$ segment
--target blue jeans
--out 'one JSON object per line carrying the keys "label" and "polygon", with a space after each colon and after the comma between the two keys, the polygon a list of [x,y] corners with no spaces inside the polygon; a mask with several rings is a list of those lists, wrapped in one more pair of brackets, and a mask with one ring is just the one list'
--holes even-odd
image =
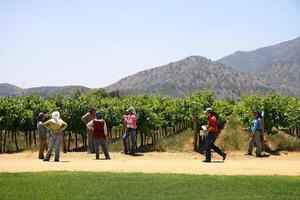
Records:
{"label": "blue jeans", "polygon": [[223,157],[225,154],[222,150],[217,147],[214,143],[217,137],[217,133],[215,133],[209,132],[207,136],[206,137],[205,149],[206,153],[206,159],[207,161],[211,161],[211,149],[212,149],[217,153]]}
{"label": "blue jeans", "polygon": [[104,151],[105,158],[108,158],[106,159],[110,158],[107,148],[106,140],[103,138],[94,138],[95,154],[96,152],[96,159],[99,159],[99,148],[100,144],[102,147],[103,153]]}
{"label": "blue jeans", "polygon": [[124,149],[124,153],[128,153],[128,149],[127,144],[128,137],[130,137],[131,142],[131,146],[130,153],[135,153],[136,151],[136,143],[135,139],[136,139],[135,135],[136,129],[131,128],[127,128],[127,130],[126,131],[122,137]]}
{"label": "blue jeans", "polygon": [[59,134],[52,134],[50,140],[47,153],[45,159],[45,160],[49,160],[51,156],[53,148],[54,146],[55,148],[55,160],[57,160],[58,162],[60,155],[60,151],[61,135]]}

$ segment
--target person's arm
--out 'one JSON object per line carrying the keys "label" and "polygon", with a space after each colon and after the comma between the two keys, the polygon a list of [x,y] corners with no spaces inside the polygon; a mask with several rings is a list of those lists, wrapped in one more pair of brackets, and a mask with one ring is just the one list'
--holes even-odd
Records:
{"label": "person's arm", "polygon": [[127,125],[128,117],[128,115],[125,115],[122,117],[125,124],[126,125]]}
{"label": "person's arm", "polygon": [[81,121],[86,124],[89,123],[87,121],[87,117],[89,114],[90,113],[86,113],[85,115],[81,117]]}
{"label": "person's arm", "polygon": [[88,130],[93,130],[94,129],[94,125],[93,121],[94,120],[90,121],[87,125]]}
{"label": "person's arm", "polygon": [[136,118],[135,115],[131,115],[130,117],[126,118],[126,123],[130,125],[130,126],[134,126],[132,125],[136,122]]}
{"label": "person's arm", "polygon": [[132,121],[133,119],[132,124],[136,129],[137,127],[137,116],[135,115],[133,115],[133,118]]}
{"label": "person's arm", "polygon": [[50,120],[47,121],[43,124],[45,128],[48,128],[49,130],[50,126]]}
{"label": "person's arm", "polygon": [[263,111],[261,111],[261,117],[263,118],[265,114],[265,112]]}
{"label": "person's arm", "polygon": [[39,137],[42,137],[40,138],[45,137],[46,137],[46,131],[44,126],[42,122],[38,122],[38,127]]}
{"label": "person's arm", "polygon": [[258,121],[256,118],[253,122],[253,124],[251,128],[253,134],[255,134],[256,129],[257,131],[258,125]]}
{"label": "person's arm", "polygon": [[215,117],[211,117],[209,120],[209,123],[208,128],[209,132],[216,132],[218,129],[217,125],[217,121]]}
{"label": "person's arm", "polygon": [[107,138],[107,125],[105,120],[104,122],[104,133]]}
{"label": "person's arm", "polygon": [[61,131],[65,130],[68,126],[68,124],[62,120],[61,119],[62,124],[60,130]]}

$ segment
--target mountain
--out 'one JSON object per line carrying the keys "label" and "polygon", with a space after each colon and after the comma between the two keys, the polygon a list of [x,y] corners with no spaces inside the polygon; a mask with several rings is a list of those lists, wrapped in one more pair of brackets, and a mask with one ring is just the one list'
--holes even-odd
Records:
{"label": "mountain", "polygon": [[[144,71],[138,73],[122,79],[116,83],[105,88],[108,92],[119,91],[125,95],[145,93],[165,95],[173,97],[183,97],[192,92],[203,89],[213,89],[217,98],[236,100],[242,96],[255,92],[259,92],[263,93],[271,91],[278,91],[288,94],[300,96],[300,36],[298,38],[271,46],[265,47],[252,51],[238,51],[215,62],[200,56],[191,56],[179,61]],[[64,96],[69,96],[75,94],[78,90],[82,94],[89,92],[93,92],[94,90],[81,86],[43,87],[23,89],[13,85],[7,84],[0,84],[0,96],[17,96],[35,93],[44,96],[51,96],[56,94]]]}
{"label": "mountain", "polygon": [[271,64],[265,66],[257,71],[257,73],[261,79],[265,80],[266,81],[268,85],[272,85],[272,87],[277,88],[281,91],[285,93],[300,96],[300,53],[288,57],[284,59],[280,60],[277,61]]}
{"label": "mountain", "polygon": [[5,83],[1,83],[3,84],[0,84],[0,96],[21,96],[29,94],[35,94],[47,97],[55,95],[68,96],[74,95],[75,93],[79,92],[82,94],[84,94],[90,91],[91,91],[91,89],[83,86],[54,86],[38,87],[23,89],[14,85],[9,84]]}
{"label": "mountain", "polygon": [[0,96],[18,96],[22,95],[23,91],[23,89],[14,85],[6,83],[0,83]]}
{"label": "mountain", "polygon": [[202,89],[210,89],[214,90],[217,98],[224,98],[232,100],[235,100],[241,97],[242,95],[252,93],[257,91],[262,92],[272,91],[271,87],[266,85],[264,81],[262,81],[255,77],[241,73],[234,69],[225,65],[210,60],[204,57],[196,56],[191,56],[179,61],[171,63],[166,65],[143,71],[122,79],[118,82],[105,88],[109,91],[118,90],[126,94],[135,94],[147,92],[153,94],[159,94],[174,97],[181,97],[185,96],[190,92]]}
{"label": "mountain", "polygon": [[37,87],[25,89],[24,88],[25,94],[37,94],[43,96],[51,96],[56,95],[69,96],[73,95],[78,92],[80,92],[80,94],[84,94],[90,91],[92,89],[82,86],[48,86],[44,87]]}
{"label": "mountain", "polygon": [[296,39],[284,42],[271,46],[261,48],[251,51],[238,51],[219,60],[216,62],[222,63],[226,65],[231,66],[241,72],[248,73],[256,74],[256,72],[267,66],[271,65],[279,61],[284,60],[289,57],[300,54],[300,37],[296,38]]}
{"label": "mountain", "polygon": [[300,96],[300,37],[296,38],[296,39],[280,43],[276,45],[270,46],[247,52],[243,52],[239,51],[231,55],[225,57],[217,61],[219,62],[233,67],[239,71],[249,73],[254,75],[262,80],[266,81],[268,85],[274,88],[278,91],[288,94]]}

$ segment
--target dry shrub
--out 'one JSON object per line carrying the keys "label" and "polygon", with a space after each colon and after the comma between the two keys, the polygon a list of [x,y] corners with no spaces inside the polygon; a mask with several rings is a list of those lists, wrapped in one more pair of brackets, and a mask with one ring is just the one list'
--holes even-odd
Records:
{"label": "dry shrub", "polygon": [[247,132],[243,131],[243,129],[242,125],[238,119],[233,115],[228,119],[226,123],[224,128],[220,134],[216,142],[216,144],[220,146],[223,149],[228,151],[229,150],[243,150],[247,149],[247,147],[249,139]]}
{"label": "dry shrub", "polygon": [[291,151],[300,150],[300,139],[296,138],[281,131],[280,130],[277,134],[271,135],[266,135],[265,138],[267,142],[267,145],[273,150],[287,150]]}
{"label": "dry shrub", "polygon": [[154,147],[153,150],[163,152],[181,152],[193,150],[194,132],[190,129],[189,129],[182,132],[159,141],[158,142]]}

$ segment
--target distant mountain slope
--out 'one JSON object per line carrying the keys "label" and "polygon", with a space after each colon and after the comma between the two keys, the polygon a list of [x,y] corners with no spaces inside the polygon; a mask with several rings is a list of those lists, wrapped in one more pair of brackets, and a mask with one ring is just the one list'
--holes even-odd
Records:
{"label": "distant mountain slope", "polygon": [[14,85],[6,83],[0,83],[0,96],[18,96],[22,95],[23,91],[23,89]]}
{"label": "distant mountain slope", "polygon": [[[143,93],[147,92],[153,94],[167,95],[173,97],[181,97],[185,96],[190,92],[203,89],[210,89],[214,90],[217,97],[235,100],[244,95],[255,92],[260,92],[277,91],[289,94],[300,96],[300,37],[293,40],[247,52],[239,51],[231,55],[225,57],[216,62],[210,60],[199,56],[192,56],[176,62],[144,71],[138,73],[122,79],[116,83],[107,87],[108,92],[119,90],[122,93],[126,95]],[[0,84],[0,96],[17,96],[34,93],[44,96],[60,95],[65,96],[69,96],[78,91],[83,94],[94,90],[81,86],[43,87],[24,89],[8,84]]]}
{"label": "distant mountain slope", "polygon": [[270,65],[279,61],[285,59],[294,55],[300,54],[300,37],[296,38],[296,39],[284,42],[271,46],[260,48],[256,50],[252,51],[238,51],[221,59],[216,62],[218,62],[231,66],[239,71],[246,73],[255,73],[266,66]]}
{"label": "distant mountain slope", "polygon": [[269,85],[279,91],[289,94],[300,96],[300,85],[299,81],[300,73],[299,75],[300,65],[300,37],[296,38],[296,39],[285,42],[279,44],[258,49],[253,51],[245,52],[240,51],[233,54],[225,57],[219,60],[218,62],[228,65],[233,67],[239,71],[243,72],[247,72],[254,75],[259,78],[266,81]]}
{"label": "distant mountain slope", "polygon": [[299,54],[291,56],[273,63],[264,67],[257,72],[258,76],[263,79],[270,85],[271,85],[276,88],[280,88],[280,90],[286,93],[287,93],[300,96],[300,52]]}
{"label": "distant mountain slope", "polygon": [[185,59],[159,67],[143,71],[128,77],[122,79],[118,82],[106,88],[109,91],[119,90],[128,94],[136,94],[146,92],[156,94],[167,95],[173,97],[181,97],[186,95],[191,92],[201,89],[211,89],[215,91],[215,93],[218,98],[225,98],[235,100],[242,96],[244,94],[248,94],[257,91],[261,91],[263,92],[272,90],[272,87],[266,86],[264,82],[254,77],[241,73],[234,69],[223,64],[217,63],[203,57],[197,56],[192,56]]}
{"label": "distant mountain slope", "polygon": [[91,90],[92,89],[82,86],[48,86],[44,87],[36,87],[32,88],[24,89],[26,95],[27,94],[34,93],[43,96],[51,96],[55,95],[70,96],[74,94],[79,91],[82,94],[84,94]]}
{"label": "distant mountain slope", "polygon": [[30,94],[35,94],[43,96],[50,96],[57,95],[66,96],[70,96],[74,94],[79,91],[82,94],[84,94],[90,91],[91,91],[91,89],[83,86],[54,86],[38,87],[23,89],[14,85],[9,84],[5,83],[1,83],[3,84],[0,84],[0,96],[20,96]]}

